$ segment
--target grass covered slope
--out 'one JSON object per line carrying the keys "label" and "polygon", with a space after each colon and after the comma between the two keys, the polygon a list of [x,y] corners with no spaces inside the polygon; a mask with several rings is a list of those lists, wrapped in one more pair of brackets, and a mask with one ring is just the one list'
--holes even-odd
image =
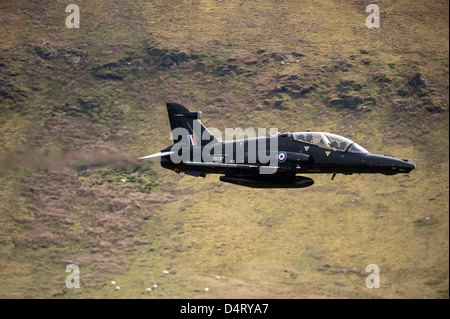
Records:
{"label": "grass covered slope", "polygon": [[[449,155],[448,150],[448,2],[380,1],[381,13],[381,29],[366,29],[366,4],[359,1],[221,1],[77,1],[81,14],[80,29],[67,29],[64,1],[6,1],[0,5],[0,26],[3,36],[0,49],[0,296],[4,298],[435,298],[448,298]],[[217,175],[199,179],[160,169],[158,161],[138,162],[135,158],[158,151],[171,143],[165,102],[178,102],[193,110],[203,112],[203,124],[223,130],[227,127],[274,127],[283,132],[305,130],[326,131],[349,137],[374,153],[419,160],[415,171],[405,176],[338,175],[332,182],[329,175],[312,175],[316,182],[312,187],[299,190],[260,190],[219,183]],[[66,289],[66,265],[78,264],[81,272],[81,289]],[[366,265],[377,264],[381,273],[379,289],[366,289]]]}

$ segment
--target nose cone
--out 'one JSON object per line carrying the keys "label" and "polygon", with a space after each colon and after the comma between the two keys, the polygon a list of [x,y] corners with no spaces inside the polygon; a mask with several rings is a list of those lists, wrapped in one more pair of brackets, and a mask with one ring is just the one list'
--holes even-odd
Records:
{"label": "nose cone", "polygon": [[368,165],[373,172],[377,172],[389,175],[400,173],[408,173],[415,169],[416,165],[412,163],[408,162],[408,160],[400,159],[387,156],[371,154],[366,155]]}
{"label": "nose cone", "polygon": [[416,165],[407,161],[408,160],[402,160],[403,162],[398,167],[399,171],[402,172],[408,173],[412,171],[412,170],[416,168]]}
{"label": "nose cone", "polygon": [[416,165],[412,163],[408,162],[408,160],[402,159],[393,158],[392,168],[399,173],[408,173],[412,171],[412,170],[416,168]]}

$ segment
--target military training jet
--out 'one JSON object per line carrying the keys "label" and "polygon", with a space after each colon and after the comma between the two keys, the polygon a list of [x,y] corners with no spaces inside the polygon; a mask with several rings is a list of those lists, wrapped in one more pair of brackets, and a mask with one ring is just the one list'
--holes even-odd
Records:
{"label": "military training jet", "polygon": [[342,136],[321,132],[303,132],[287,133],[233,140],[223,142],[212,134],[200,121],[201,112],[192,112],[182,105],[175,103],[166,103],[172,132],[173,145],[162,150],[158,153],[143,157],[138,159],[161,158],[161,166],[175,171],[198,177],[204,177],[208,174],[224,174],[219,177],[221,181],[254,188],[301,188],[310,186],[314,183],[313,179],[296,174],[331,173],[333,180],[337,173],[348,175],[356,173],[379,173],[387,175],[411,172],[416,166],[407,160],[372,154],[356,143]]}

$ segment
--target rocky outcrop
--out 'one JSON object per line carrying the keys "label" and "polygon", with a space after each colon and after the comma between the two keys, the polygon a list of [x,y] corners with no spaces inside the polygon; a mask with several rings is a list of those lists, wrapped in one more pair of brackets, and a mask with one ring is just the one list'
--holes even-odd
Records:
{"label": "rocky outcrop", "polygon": [[120,60],[116,62],[107,63],[103,65],[96,67],[92,68],[92,74],[96,77],[101,79],[118,81],[123,80],[123,78],[127,76],[128,72],[128,68],[131,60],[131,58],[126,58]]}
{"label": "rocky outcrop", "polygon": [[358,108],[358,106],[364,102],[364,101],[361,97],[357,96],[347,95],[340,95],[339,97],[330,99],[328,102],[328,106],[338,109],[350,109],[354,110]]}
{"label": "rocky outcrop", "polygon": [[160,49],[155,47],[149,46],[147,49],[148,56],[150,60],[155,66],[157,68],[165,68],[179,65],[181,63],[186,62],[190,60],[195,60],[199,58],[196,54],[189,55],[184,52],[178,52],[174,50]]}
{"label": "rocky outcrop", "polygon": [[422,78],[420,73],[416,73],[413,78],[408,81],[408,84],[412,87],[416,89],[421,88],[423,88],[427,87],[427,83],[426,83],[425,79]]}
{"label": "rocky outcrop", "polygon": [[316,89],[317,86],[315,84],[305,83],[296,75],[287,75],[285,76],[279,76],[277,80],[278,83],[276,87],[269,92],[268,95],[270,97],[274,96],[280,93],[284,93],[295,99],[300,98],[307,94]]}

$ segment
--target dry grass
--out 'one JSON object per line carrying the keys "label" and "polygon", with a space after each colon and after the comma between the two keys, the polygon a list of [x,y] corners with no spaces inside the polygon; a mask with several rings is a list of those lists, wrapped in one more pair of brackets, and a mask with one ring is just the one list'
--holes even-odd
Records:
{"label": "dry grass", "polygon": [[[448,2],[380,2],[382,28],[369,31],[365,26],[365,4],[360,1],[265,1],[203,1],[196,3],[181,1],[77,1],[82,11],[81,29],[65,29],[63,1],[21,1],[0,5],[2,38],[0,58],[0,296],[8,298],[426,298],[448,298]],[[216,175],[198,179],[162,170],[157,162],[139,163],[135,158],[158,151],[169,144],[169,127],[164,104],[169,101],[179,102],[194,110],[204,111],[204,124],[221,129],[228,127],[276,127],[281,131],[315,130],[333,132],[354,139],[372,152],[419,160],[415,171],[408,176],[337,176],[333,182],[328,176],[315,176],[315,186],[301,190],[256,190],[218,183]],[[71,262],[81,266],[81,290],[65,289],[65,266]],[[365,288],[365,267],[374,262],[381,269],[381,289]],[[156,282],[159,286],[149,294],[144,290]],[[112,279],[122,287],[114,292]],[[428,84],[418,82],[416,74]]]}

